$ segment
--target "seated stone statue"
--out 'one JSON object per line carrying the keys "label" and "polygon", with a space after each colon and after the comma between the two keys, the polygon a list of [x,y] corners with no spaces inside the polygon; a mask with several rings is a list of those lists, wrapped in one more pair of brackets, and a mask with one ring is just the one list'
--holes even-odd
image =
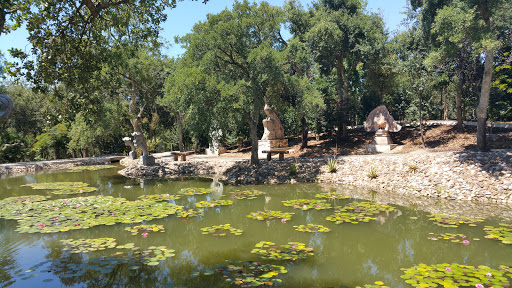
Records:
{"label": "seated stone statue", "polygon": [[6,122],[10,115],[14,107],[12,99],[5,95],[1,94],[0,95],[0,125]]}
{"label": "seated stone statue", "polygon": [[261,140],[269,140],[284,139],[284,129],[282,125],[275,112],[275,107],[270,106],[267,104],[265,104],[264,111],[267,116],[267,118],[262,121],[264,128],[264,133]]}
{"label": "seated stone statue", "polygon": [[397,123],[387,109],[385,105],[381,105],[371,111],[364,125],[367,132],[374,132],[380,130],[384,130],[390,132],[396,132],[400,131],[402,127]]}

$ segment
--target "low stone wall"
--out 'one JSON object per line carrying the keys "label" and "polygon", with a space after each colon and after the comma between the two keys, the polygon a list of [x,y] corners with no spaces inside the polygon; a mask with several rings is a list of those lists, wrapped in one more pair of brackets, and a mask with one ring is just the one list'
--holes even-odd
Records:
{"label": "low stone wall", "polygon": [[[120,171],[121,174],[131,178],[152,178],[194,176],[217,178],[231,184],[264,184],[306,182],[315,182],[334,183],[359,187],[364,187],[378,191],[392,191],[400,195],[410,195],[433,198],[512,203],[512,150],[501,150],[484,153],[478,152],[441,152],[414,154],[395,154],[344,156],[337,158],[337,172],[328,173],[327,158],[289,158],[284,161],[260,161],[261,165],[256,168],[251,166],[247,160],[210,159],[196,160],[192,158],[186,162],[177,162],[163,158],[157,159],[157,165],[149,167],[138,166],[135,162],[129,163],[132,165]],[[378,176],[371,180],[368,175],[372,166]],[[296,166],[296,174],[289,173],[292,165]]]}
{"label": "low stone wall", "polygon": [[43,161],[23,162],[3,164],[0,164],[0,178],[7,176],[12,176],[26,174],[32,172],[40,171],[45,170],[51,170],[64,169],[69,168],[74,166],[93,165],[101,165],[110,164],[112,161],[111,157],[106,156],[104,157],[97,157],[83,158],[67,159],[57,160]]}

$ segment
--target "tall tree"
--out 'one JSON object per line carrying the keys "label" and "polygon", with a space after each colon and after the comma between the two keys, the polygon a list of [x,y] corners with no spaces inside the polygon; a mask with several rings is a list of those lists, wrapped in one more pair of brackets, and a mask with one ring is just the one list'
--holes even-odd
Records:
{"label": "tall tree", "polygon": [[232,102],[230,109],[239,110],[244,116],[250,128],[251,148],[251,164],[258,165],[258,127],[264,101],[277,94],[275,90],[283,81],[282,60],[281,53],[284,41],[280,34],[280,26],[283,21],[283,14],[281,8],[272,6],[265,2],[251,4],[246,0],[234,4],[232,10],[224,10],[217,15],[208,14],[206,22],[202,22],[195,25],[192,32],[180,39],[187,49],[186,54],[192,58],[199,59],[202,69],[216,77],[224,97],[231,97],[236,100]]}
{"label": "tall tree", "polygon": [[376,14],[365,14],[363,4],[358,0],[323,0],[313,6],[313,24],[308,33],[307,37],[315,56],[316,61],[320,64],[322,73],[330,73],[334,70],[336,74],[337,84],[336,88],[338,96],[336,104],[338,129],[337,137],[338,143],[347,133],[348,118],[347,103],[353,88],[350,80],[358,65],[364,62],[366,58],[381,48],[385,41],[384,27],[383,20]]}

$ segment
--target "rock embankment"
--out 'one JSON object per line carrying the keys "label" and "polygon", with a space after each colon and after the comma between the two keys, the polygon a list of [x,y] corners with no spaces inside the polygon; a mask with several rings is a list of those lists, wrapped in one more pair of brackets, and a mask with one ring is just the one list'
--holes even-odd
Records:
{"label": "rock embankment", "polygon": [[[149,167],[138,166],[135,162],[122,164],[130,166],[120,171],[123,175],[133,178],[150,178],[195,176],[217,178],[231,184],[264,184],[304,182],[315,182],[334,183],[364,187],[381,191],[393,191],[400,194],[435,198],[512,203],[512,150],[498,150],[490,152],[443,152],[345,156],[337,157],[337,172],[329,173],[327,165],[327,158],[289,158],[284,161],[261,161],[260,167],[252,167],[247,160],[219,159],[214,158],[204,159],[195,159],[191,157],[187,162],[177,162],[163,158],[157,159],[157,165]],[[375,178],[371,179],[369,175],[372,168],[375,172]]]}

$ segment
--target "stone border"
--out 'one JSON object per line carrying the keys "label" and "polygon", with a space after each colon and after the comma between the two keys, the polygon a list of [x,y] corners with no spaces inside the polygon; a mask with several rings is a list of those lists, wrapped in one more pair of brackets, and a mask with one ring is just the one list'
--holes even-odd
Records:
{"label": "stone border", "polygon": [[[431,198],[483,202],[512,203],[512,150],[497,150],[489,152],[438,152],[399,154],[337,156],[337,170],[334,174],[327,171],[327,157],[309,158],[289,158],[284,161],[262,161],[259,168],[250,166],[248,160],[232,159],[197,159],[191,158],[186,162],[174,162],[164,158],[157,159],[157,165],[148,167],[133,165],[118,172],[128,178],[166,178],[192,176],[215,178],[234,185],[247,184],[273,184],[280,183],[313,182],[333,183],[373,189],[379,191],[392,191],[398,194]],[[368,175],[372,166],[377,174],[376,179],[370,179]],[[298,172],[291,176],[289,171],[293,164]]]}

